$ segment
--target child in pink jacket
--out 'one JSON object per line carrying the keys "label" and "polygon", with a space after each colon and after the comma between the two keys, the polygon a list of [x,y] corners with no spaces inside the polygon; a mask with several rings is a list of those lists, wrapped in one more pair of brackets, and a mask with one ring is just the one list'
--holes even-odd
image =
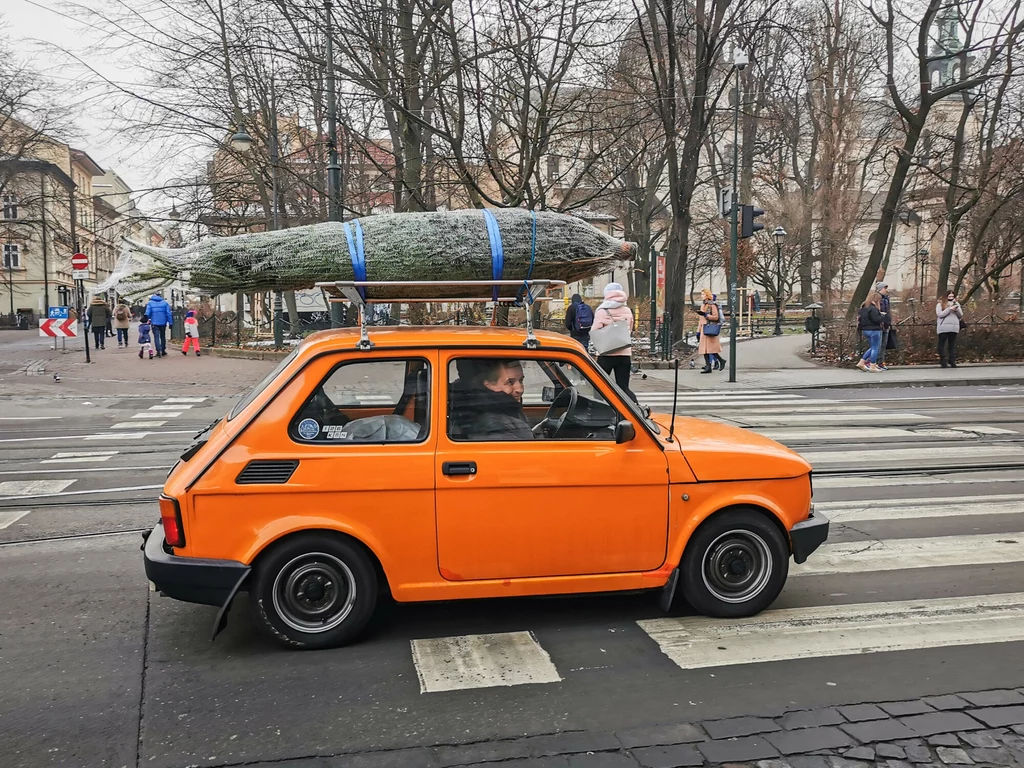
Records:
{"label": "child in pink jacket", "polygon": [[[634,322],[633,314],[626,303],[627,297],[621,284],[612,282],[604,287],[604,300],[594,313],[593,331],[616,322],[626,321],[631,332]],[[631,370],[631,345],[599,356],[596,361],[606,373],[613,376],[616,384],[622,391],[636,402],[636,398],[629,388],[629,381]]]}
{"label": "child in pink jacket", "polygon": [[196,356],[200,356],[200,350],[198,322],[194,311],[189,310],[186,314],[184,321],[185,340],[182,350],[182,355],[187,355],[190,346],[194,345]]}

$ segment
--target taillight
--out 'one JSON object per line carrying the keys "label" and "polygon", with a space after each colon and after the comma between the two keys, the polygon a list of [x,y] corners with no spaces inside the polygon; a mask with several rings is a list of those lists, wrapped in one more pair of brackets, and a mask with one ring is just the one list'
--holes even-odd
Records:
{"label": "taillight", "polygon": [[168,545],[177,548],[185,547],[185,539],[181,516],[180,507],[176,499],[160,495],[159,502],[164,537]]}

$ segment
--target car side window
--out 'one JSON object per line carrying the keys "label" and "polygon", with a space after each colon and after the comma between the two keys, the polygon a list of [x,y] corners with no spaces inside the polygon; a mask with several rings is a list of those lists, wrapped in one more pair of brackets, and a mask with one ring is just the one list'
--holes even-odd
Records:
{"label": "car side window", "polygon": [[289,426],[289,436],[298,443],[413,443],[425,440],[429,432],[430,394],[430,367],[426,360],[419,358],[404,359],[352,361],[342,363],[334,367],[294,416]]}
{"label": "car side window", "polygon": [[450,439],[458,441],[608,440],[612,440],[619,415],[586,374],[574,364],[556,359],[532,358],[506,359],[489,356],[485,358],[456,358],[448,365],[447,410],[447,429]]}

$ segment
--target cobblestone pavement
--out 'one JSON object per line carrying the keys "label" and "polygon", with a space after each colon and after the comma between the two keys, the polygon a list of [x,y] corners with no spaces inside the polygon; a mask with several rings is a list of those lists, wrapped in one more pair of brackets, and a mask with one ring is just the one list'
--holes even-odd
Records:
{"label": "cobblestone pavement", "polygon": [[733,768],[949,768],[960,766],[1024,766],[1024,689],[986,691],[929,697],[915,700],[789,711],[777,717],[744,717],[628,729],[614,732],[569,732],[518,739],[259,763],[251,765],[284,768],[444,768],[450,766],[509,768],[689,768],[718,765]]}

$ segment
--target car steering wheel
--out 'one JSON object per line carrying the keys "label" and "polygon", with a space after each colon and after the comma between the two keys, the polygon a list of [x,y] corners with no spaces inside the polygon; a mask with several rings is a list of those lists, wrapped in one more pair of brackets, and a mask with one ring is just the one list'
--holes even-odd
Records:
{"label": "car steering wheel", "polygon": [[[557,438],[563,427],[576,410],[578,401],[578,393],[575,386],[570,385],[556,396],[552,402],[545,416],[532,430],[535,435],[540,435],[549,424],[554,424],[550,437]],[[561,405],[567,393],[569,402],[564,413],[555,420],[552,415],[555,409]]]}

